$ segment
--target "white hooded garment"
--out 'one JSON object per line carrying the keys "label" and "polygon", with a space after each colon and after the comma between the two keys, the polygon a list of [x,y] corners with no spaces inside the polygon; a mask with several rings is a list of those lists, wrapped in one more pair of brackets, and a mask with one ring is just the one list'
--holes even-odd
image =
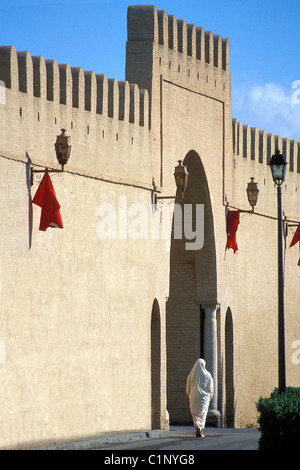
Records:
{"label": "white hooded garment", "polygon": [[212,376],[206,369],[206,362],[202,359],[198,359],[191,370],[187,379],[186,388],[186,394],[189,395],[190,401],[190,410],[193,418],[194,426],[203,429],[205,425],[206,418],[210,401],[213,395],[214,389]]}

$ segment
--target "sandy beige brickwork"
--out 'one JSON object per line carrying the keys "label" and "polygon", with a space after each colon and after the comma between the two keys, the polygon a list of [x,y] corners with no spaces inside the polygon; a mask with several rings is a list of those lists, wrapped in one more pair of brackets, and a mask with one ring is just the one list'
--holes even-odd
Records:
{"label": "sandy beige brickwork", "polygon": [[[277,251],[276,194],[268,163],[277,145],[286,154],[289,166],[283,189],[283,208],[287,223],[294,225],[300,222],[300,144],[244,125],[232,118],[231,101],[230,49],[228,40],[150,6],[128,7],[125,81],[119,82],[106,76],[17,51],[12,47],[0,47],[0,79],[5,85],[5,96],[0,105],[0,215],[0,310],[1,314],[0,359],[1,448],[47,447],[57,443],[93,438],[104,432],[168,427],[169,422],[191,422],[185,398],[185,379],[195,360],[211,347],[205,343],[208,311],[212,306],[216,312],[217,402],[221,425],[251,426],[256,424],[255,401],[277,386]],[[175,196],[176,190],[173,174],[178,160],[183,160],[189,172],[189,184],[181,208],[204,206],[204,245],[196,250],[186,250],[187,238],[175,239],[171,227],[165,238],[154,236],[151,227],[163,227],[165,209],[175,209],[172,199],[153,204],[155,196]],[[31,203],[39,182],[30,185],[30,168],[58,168],[53,144],[61,128],[66,128],[72,142],[71,157],[62,174],[53,174],[52,179],[61,208],[64,228],[39,231],[40,208]],[[299,365],[292,360],[293,344],[300,339],[298,247],[288,248],[296,227],[289,227],[284,241],[287,385],[299,385]],[[229,209],[249,210],[246,187],[252,176],[257,181],[260,192],[254,214],[241,213],[237,237],[239,252],[226,251],[226,214]],[[116,230],[105,239],[102,232],[105,209],[113,211]],[[129,214],[128,223],[140,225],[134,237],[124,230],[124,217]]]}

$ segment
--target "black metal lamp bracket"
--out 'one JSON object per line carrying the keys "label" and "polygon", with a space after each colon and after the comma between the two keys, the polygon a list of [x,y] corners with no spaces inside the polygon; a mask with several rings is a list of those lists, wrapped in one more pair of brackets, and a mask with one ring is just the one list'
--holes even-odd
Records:
{"label": "black metal lamp bracket", "polygon": [[[45,169],[35,169],[32,165],[30,168],[30,186],[32,186],[34,181],[34,175],[37,174],[41,173],[45,173]],[[48,173],[62,173],[64,170],[63,166],[62,169],[48,169]]]}
{"label": "black metal lamp bracket", "polygon": [[155,194],[154,201],[155,205],[157,205],[157,201],[159,200],[166,199],[175,199],[176,196],[157,196],[157,194]]}
{"label": "black metal lamp bracket", "polygon": [[288,229],[291,227],[297,227],[300,225],[298,224],[293,224],[285,223],[285,232],[284,230],[285,234],[285,237],[289,236],[288,235]]}

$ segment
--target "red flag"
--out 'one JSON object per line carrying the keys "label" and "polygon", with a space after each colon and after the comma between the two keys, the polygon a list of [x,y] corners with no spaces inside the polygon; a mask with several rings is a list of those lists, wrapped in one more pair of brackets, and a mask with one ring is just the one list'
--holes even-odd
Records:
{"label": "red flag", "polygon": [[57,200],[53,185],[50,177],[48,172],[48,168],[45,168],[45,173],[41,182],[34,197],[32,202],[37,205],[41,207],[41,216],[39,230],[44,231],[49,227],[63,228],[63,224],[60,212],[60,205]]}
{"label": "red flag", "polygon": [[291,243],[290,246],[290,247],[294,246],[297,242],[300,242],[300,223],[295,233]]}
{"label": "red flag", "polygon": [[[300,242],[300,228],[300,224],[299,224],[297,229],[291,242],[290,247],[294,246],[297,242]],[[300,257],[297,264],[299,267],[300,265]],[[299,249],[300,247],[300,243],[299,244]]]}
{"label": "red flag", "polygon": [[236,240],[236,233],[238,228],[239,222],[239,212],[238,210],[234,211],[228,211],[227,222],[227,243],[226,248],[232,248],[235,254],[238,249],[237,243]]}

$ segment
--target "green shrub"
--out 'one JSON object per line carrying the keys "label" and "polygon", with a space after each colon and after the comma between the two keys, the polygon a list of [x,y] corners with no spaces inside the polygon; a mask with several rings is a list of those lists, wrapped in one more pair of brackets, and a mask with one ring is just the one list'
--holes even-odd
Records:
{"label": "green shrub", "polygon": [[266,398],[260,397],[256,405],[257,409],[260,414],[258,418],[258,423],[260,427],[261,435],[259,442],[259,450],[276,450],[297,449],[300,443],[300,388],[287,387],[285,392],[280,393],[277,388],[271,393],[270,397]]}

